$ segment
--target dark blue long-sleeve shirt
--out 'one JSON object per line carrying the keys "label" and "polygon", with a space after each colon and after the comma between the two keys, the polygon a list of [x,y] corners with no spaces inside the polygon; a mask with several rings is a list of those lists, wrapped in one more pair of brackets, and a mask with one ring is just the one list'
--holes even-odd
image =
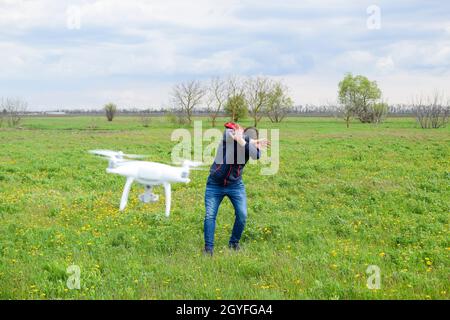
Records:
{"label": "dark blue long-sleeve shirt", "polygon": [[260,159],[260,150],[250,143],[250,138],[244,134],[244,137],[246,143],[244,147],[237,143],[232,137],[233,129],[226,129],[224,133],[223,138],[218,148],[214,163],[211,165],[209,179],[215,183],[224,185],[225,186],[241,181],[244,168],[250,157],[253,159]]}

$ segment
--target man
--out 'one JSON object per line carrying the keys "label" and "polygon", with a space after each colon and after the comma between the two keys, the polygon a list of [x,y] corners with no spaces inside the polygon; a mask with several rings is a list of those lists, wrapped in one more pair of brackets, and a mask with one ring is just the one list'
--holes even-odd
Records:
{"label": "man", "polygon": [[214,248],[214,238],[217,213],[221,202],[226,195],[231,201],[235,211],[235,220],[231,236],[229,242],[229,248],[235,250],[240,250],[239,242],[246,223],[247,213],[247,203],[244,183],[242,181],[242,175],[245,165],[251,156],[252,159],[260,159],[260,150],[269,145],[268,141],[264,139],[258,140],[258,132],[256,128],[249,128],[245,129],[237,123],[228,122],[221,142],[218,148],[214,163],[212,164],[206,186],[205,199],[204,237],[205,243],[204,253],[212,256]]}

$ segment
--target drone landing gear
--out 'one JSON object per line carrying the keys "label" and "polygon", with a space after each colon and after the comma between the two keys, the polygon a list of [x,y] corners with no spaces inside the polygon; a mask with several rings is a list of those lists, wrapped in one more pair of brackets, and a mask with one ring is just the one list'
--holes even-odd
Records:
{"label": "drone landing gear", "polygon": [[153,187],[148,185],[146,185],[145,188],[145,192],[139,196],[140,201],[144,203],[157,202],[159,199],[159,195],[154,194],[152,191]]}

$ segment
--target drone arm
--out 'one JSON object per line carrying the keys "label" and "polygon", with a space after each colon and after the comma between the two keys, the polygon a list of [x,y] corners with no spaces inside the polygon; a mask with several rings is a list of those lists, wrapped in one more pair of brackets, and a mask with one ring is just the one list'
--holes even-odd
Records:
{"label": "drone arm", "polygon": [[120,205],[120,211],[123,211],[125,208],[127,204],[129,192],[131,188],[131,186],[134,180],[134,178],[130,177],[128,177],[126,181],[126,183],[123,192]]}
{"label": "drone arm", "polygon": [[165,212],[165,216],[168,217],[169,217],[170,213],[171,201],[171,187],[170,183],[166,183],[168,182],[164,183],[165,195],[165,207],[166,205]]}

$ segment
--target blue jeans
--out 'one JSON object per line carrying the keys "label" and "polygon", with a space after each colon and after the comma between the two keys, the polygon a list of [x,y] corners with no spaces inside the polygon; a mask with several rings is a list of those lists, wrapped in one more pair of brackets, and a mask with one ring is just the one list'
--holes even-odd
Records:
{"label": "blue jeans", "polygon": [[204,222],[204,230],[205,248],[214,248],[214,238],[216,223],[216,219],[219,206],[225,196],[226,196],[230,199],[235,210],[235,220],[229,244],[231,245],[239,243],[242,234],[245,227],[247,215],[247,204],[245,188],[242,180],[226,186],[212,182],[208,178],[205,194],[205,208],[206,210]]}

